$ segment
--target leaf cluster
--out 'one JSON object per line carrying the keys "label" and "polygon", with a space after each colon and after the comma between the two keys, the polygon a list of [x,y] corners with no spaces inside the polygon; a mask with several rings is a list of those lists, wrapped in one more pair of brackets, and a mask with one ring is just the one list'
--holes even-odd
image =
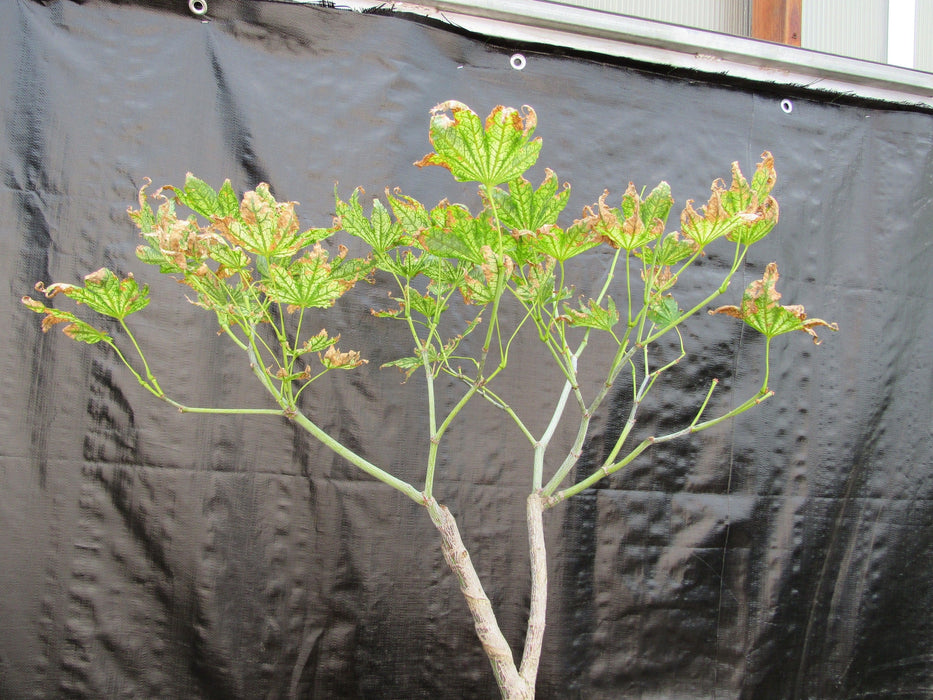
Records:
{"label": "leaf cluster", "polygon": [[[637,408],[666,367],[654,367],[649,349],[654,341],[678,327],[725,292],[751,246],[762,240],[778,223],[779,209],[772,193],[776,180],[773,157],[765,151],[750,181],[733,162],[729,187],[720,178],[712,182],[709,200],[697,210],[688,199],[673,230],[668,224],[674,201],[669,184],[662,182],[646,193],[630,182],[615,204],[607,189],[570,224],[560,223],[571,189],[548,168],[537,186],[526,177],[542,149],[534,109],[497,106],[484,120],[459,101],[448,101],[432,109],[428,135],[434,149],[414,165],[443,167],[457,180],[478,185],[478,206],[444,200],[431,207],[395,189],[365,207],[360,187],[344,201],[335,189],[335,217],[330,227],[302,229],[293,201],[278,202],[266,183],[238,197],[229,180],[216,190],[189,172],[182,187],[165,186],[149,197],[147,181],[129,215],[143,237],[136,256],[189,287],[191,303],[215,313],[220,329],[249,355],[251,367],[288,416],[295,415],[298,395],[318,376],[333,369],[353,369],[367,362],[357,351],[341,351],[325,329],[307,330],[306,313],[331,307],[358,282],[379,277],[394,282],[393,304],[372,313],[406,324],[413,342],[412,353],[387,362],[408,374],[422,369],[428,381],[431,445],[424,493],[430,497],[436,447],[451,421],[472,397],[480,396],[508,413],[536,450],[534,486],[550,498],[577,459],[592,416],[624,369],[631,372],[633,416],[599,471],[561,494],[569,495],[622,466],[645,446],[619,457]],[[492,382],[507,365],[512,346],[524,326],[533,327],[565,380],[565,390],[544,436],[537,436],[495,391]],[[801,306],[780,306],[775,263],[745,291],[741,306],[722,306],[710,312],[738,317],[767,338],[797,329],[815,336],[814,326],[837,327],[819,319],[808,319]],[[60,293],[116,321],[132,338],[124,319],[148,305],[148,288],[103,268],[85,278],[84,286],[57,283],[36,288],[50,299]],[[681,277],[714,244],[730,246],[732,263],[721,282],[704,300],[683,310],[675,295]],[[570,396],[583,416],[576,444],[546,485],[541,478],[541,456]],[[26,296],[23,303],[43,316],[43,331],[59,323],[70,337],[88,343],[105,342],[119,351],[112,336],[73,315]],[[578,365],[594,331],[613,339],[616,349],[604,363],[605,381],[594,395],[585,396],[578,380]],[[592,297],[575,299],[566,263],[601,246],[611,263]],[[459,380],[465,388],[449,414],[437,417],[433,381],[441,373]],[[353,257],[333,239],[343,232],[368,247],[366,257]],[[164,398],[140,352],[146,375],[143,385]],[[447,312],[456,304],[473,311],[465,320]],[[366,462],[361,467],[397,487],[390,477]],[[692,433],[722,419],[699,423],[701,410],[689,428]],[[517,306],[519,314],[502,314],[506,302]],[[754,401],[767,395],[767,353],[764,385]],[[480,331],[481,342],[464,344],[464,339]]]}

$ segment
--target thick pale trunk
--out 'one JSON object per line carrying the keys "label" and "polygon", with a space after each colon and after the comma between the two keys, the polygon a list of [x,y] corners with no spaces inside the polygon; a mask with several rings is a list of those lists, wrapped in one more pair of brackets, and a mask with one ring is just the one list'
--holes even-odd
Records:
{"label": "thick pale trunk", "polygon": [[543,521],[543,496],[536,492],[528,496],[526,517],[528,530],[532,585],[529,617],[523,655],[519,674],[525,682],[534,689],[542,647],[545,626],[547,591],[547,568]]}
{"label": "thick pale trunk", "polygon": [[473,617],[476,633],[490,662],[504,700],[533,700],[545,620],[547,578],[543,531],[543,501],[538,493],[529,496],[527,513],[532,571],[531,607],[521,670],[516,667],[512,652],[499,627],[494,612],[460,536],[455,520],[449,510],[431,497],[425,503],[432,520],[441,535],[443,552],[446,562],[457,577],[463,594]]}

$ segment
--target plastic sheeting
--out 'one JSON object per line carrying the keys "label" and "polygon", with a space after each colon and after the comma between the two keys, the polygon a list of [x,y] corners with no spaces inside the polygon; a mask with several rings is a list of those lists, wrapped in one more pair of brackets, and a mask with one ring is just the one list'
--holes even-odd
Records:
{"label": "plastic sheeting", "polygon": [[[594,489],[545,514],[551,567],[548,628],[538,688],[539,698],[853,698],[933,696],[933,473],[931,469],[933,125],[929,114],[770,92],[767,85],[728,86],[534,47],[500,47],[446,28],[395,17],[285,4],[211,2],[206,22],[189,14],[185,3],[0,2],[0,214],[4,275],[0,479],[0,694],[4,698],[491,698],[498,692],[424,510],[334,457],[284,420],[180,415],[143,391],[105,348],[75,345],[57,332],[45,335],[18,300],[38,280],[73,281],[105,264],[151,282],[156,300],[135,325],[166,391],[192,406],[266,406],[266,399],[234,347],[217,336],[210,317],[184,302],[180,289],[135,261],[136,233],[124,214],[144,178],[178,184],[188,169],[216,185],[229,176],[240,191],[267,180],[280,198],[301,200],[300,214],[309,226],[329,223],[334,180],[345,197],[356,184],[375,194],[395,184],[428,204],[447,194],[475,203],[438,168],[419,171],[408,165],[428,151],[427,110],[456,97],[484,114],[497,103],[535,106],[544,143],[541,162],[573,184],[570,217],[608,188],[670,180],[676,200],[705,200],[710,181],[737,159],[748,173],[764,148],[776,155],[781,222],[750,258],[728,302],[774,258],[781,266],[784,298],[842,326],[817,349],[803,335],[776,340],[772,384],[779,394],[751,413],[690,440],[661,445]],[[494,410],[476,405],[444,446],[439,498],[454,511],[509,640],[519,648],[528,602],[523,508],[531,453]],[[323,323],[371,360],[364,370],[325,379],[305,406],[314,419],[366,456],[417,483],[427,435],[420,384],[377,366],[409,351],[404,333],[368,314],[386,290],[368,287],[343,299]],[[701,317],[686,328],[687,358],[644,420],[645,431],[689,421],[712,376],[724,380],[710,410],[726,411],[760,384],[762,342],[730,319]],[[549,359],[531,344],[501,389],[528,412],[555,400]],[[618,429],[626,392],[620,391],[588,440],[584,462],[592,464]],[[700,268],[699,286],[715,278],[723,262],[712,255]],[[509,67],[516,48],[528,59],[522,72]]]}

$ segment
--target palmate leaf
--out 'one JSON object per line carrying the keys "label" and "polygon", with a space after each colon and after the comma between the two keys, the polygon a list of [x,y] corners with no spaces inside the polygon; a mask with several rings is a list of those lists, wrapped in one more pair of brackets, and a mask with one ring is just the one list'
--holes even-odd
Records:
{"label": "palmate leaf", "polygon": [[457,286],[464,275],[468,273],[474,264],[466,261],[445,259],[429,254],[424,254],[420,259],[424,262],[423,273],[431,281],[431,285],[438,289],[445,288],[449,289]]}
{"label": "palmate leaf", "polygon": [[174,273],[184,273],[185,269],[181,266],[170,256],[160,250],[155,242],[151,240],[148,245],[140,245],[136,248],[135,253],[138,259],[146,264],[159,266],[160,272],[169,274]]}
{"label": "palmate leaf", "polygon": [[417,255],[411,250],[397,251],[394,256],[390,254],[384,257],[378,261],[379,268],[397,275],[407,280],[411,280],[426,269],[430,258],[430,254],[425,254]]}
{"label": "palmate leaf", "polygon": [[769,197],[759,206],[755,207],[749,211],[739,213],[735,215],[738,220],[737,225],[729,230],[726,235],[728,239],[748,246],[763,239],[778,223],[779,209],[777,202],[773,197]]}
{"label": "palmate leaf", "polygon": [[314,228],[304,231],[299,231],[299,224],[295,209],[297,202],[278,202],[272,195],[266,183],[260,183],[254,191],[246,192],[235,213],[231,215],[212,217],[212,222],[217,231],[234,246],[240,246],[247,252],[270,259],[287,257],[293,255],[303,248],[316,243],[331,235],[335,229]]}
{"label": "palmate leaf", "polygon": [[620,316],[611,297],[606,297],[606,308],[601,307],[595,300],[590,299],[585,307],[581,303],[580,310],[569,308],[565,308],[565,314],[559,318],[570,326],[588,327],[606,331],[610,331],[618,323]]}
{"label": "palmate leaf", "polygon": [[318,244],[314,248],[289,264],[270,263],[268,269],[268,276],[264,278],[264,292],[275,302],[286,304],[289,313],[301,308],[326,308],[332,306],[339,297],[354,284],[334,275],[325,250]]}
{"label": "palmate leaf", "polygon": [[398,244],[402,236],[401,227],[396,223],[392,222],[389,212],[378,199],[374,199],[371,217],[367,218],[359,202],[359,195],[364,191],[358,187],[352,194],[348,202],[344,202],[336,197],[336,211],[337,219],[335,223],[348,233],[366,242],[375,252],[380,254]]}
{"label": "palmate leaf", "polygon": [[346,289],[352,288],[358,281],[362,280],[371,274],[375,266],[375,260],[371,257],[363,258],[347,257],[348,250],[344,245],[340,245],[336,256],[330,260],[331,272],[334,279],[339,281],[346,285]]}
{"label": "palmate leaf", "polygon": [[[584,207],[583,218],[574,222],[574,226],[583,226],[596,240],[608,242],[613,248],[633,251],[646,245],[663,234],[664,222],[658,218],[650,218],[646,225],[642,211],[643,202],[635,189],[634,184],[630,182],[623,196],[621,208],[610,208],[605,201],[609,194],[608,189],[599,197],[595,212],[591,206]],[[662,208],[661,203],[655,202],[651,205],[654,211]]]}
{"label": "palmate leaf", "polygon": [[228,327],[242,323],[248,326],[262,321],[264,317],[264,307],[253,291],[241,284],[229,284],[214,274],[206,274],[187,274],[182,282],[198,294],[196,300],[188,299],[191,303],[204,309],[215,312],[222,327]]}
{"label": "palmate leaf", "polygon": [[614,247],[622,248],[628,251],[633,251],[660,237],[663,233],[668,212],[673,202],[667,182],[660,183],[644,202],[631,181],[623,195],[621,210],[624,217],[621,223],[621,232],[610,228],[606,234]]}
{"label": "palmate leaf", "polygon": [[[422,233],[421,242],[425,250],[438,257],[453,258],[479,265],[485,264],[483,247],[496,248],[500,241],[500,234],[488,219],[482,215],[474,217],[461,205],[447,205],[441,212],[439,207],[432,211],[433,225]],[[502,237],[504,243],[513,247],[514,241],[509,237]],[[440,224],[438,213],[444,217]]]}
{"label": "palmate leaf", "polygon": [[747,210],[765,201],[769,196],[776,182],[777,177],[774,165],[774,158],[770,152],[766,151],[761,156],[762,160],[757,164],[751,183],[748,182],[742,173],[738,162],[733,162],[731,167],[732,181],[729,189],[723,192],[722,203],[725,210],[730,213],[736,213]]}
{"label": "palmate leaf", "polygon": [[539,231],[537,235],[529,238],[526,243],[539,252],[560,262],[564,262],[600,244],[599,238],[593,235],[591,229],[584,224],[577,223],[565,230],[555,226],[547,227]]}
{"label": "palmate leaf", "polygon": [[778,303],[782,295],[776,290],[776,284],[779,278],[777,263],[768,263],[762,279],[753,281],[744,292],[741,307],[731,306],[723,306],[709,312],[711,314],[725,314],[742,320],[769,339],[781,334],[800,330],[809,333],[816,345],[821,342],[813,327],[824,326],[834,331],[838,331],[838,325],[819,319],[808,319],[803,306],[798,305],[782,306]]}
{"label": "palmate leaf", "polygon": [[[414,198],[403,195],[397,190],[394,197],[387,188],[385,194],[398,224],[407,236],[417,236],[431,225],[433,219],[424,205]],[[446,200],[437,206],[446,205]]]}
{"label": "palmate leaf", "polygon": [[102,268],[84,277],[85,287],[60,283],[52,284],[46,289],[40,284],[35,288],[50,298],[61,292],[79,304],[85,304],[98,313],[121,320],[127,316],[146,307],[149,302],[148,285],[139,286],[131,273],[121,280],[116,274],[106,268]]}
{"label": "palmate leaf", "polygon": [[[535,163],[541,148],[541,138],[531,139],[537,123],[535,112],[531,107],[524,106],[521,113],[513,108],[496,106],[483,123],[477,114],[464,104],[451,99],[432,108],[429,135],[435,151],[414,164],[419,167],[437,165],[447,168],[457,181],[476,181],[490,188],[518,177]],[[453,118],[446,114],[449,110]]]}
{"label": "palmate leaf", "polygon": [[145,184],[140,188],[137,198],[139,209],[135,210],[131,207],[127,208],[127,213],[132,221],[136,224],[142,234],[146,234],[151,233],[155,220],[155,215],[148,201],[147,194],[148,185],[151,185],[151,179],[145,177]]}
{"label": "palmate leaf", "polygon": [[381,364],[381,368],[396,367],[404,373],[406,381],[417,370],[423,366],[423,362],[419,357],[409,356]]}
{"label": "palmate leaf", "polygon": [[217,245],[211,249],[211,258],[220,264],[216,274],[221,278],[225,278],[244,271],[249,267],[251,260],[247,254],[239,247],[232,247],[225,245]]}
{"label": "palmate leaf", "polygon": [[670,295],[666,295],[652,298],[648,306],[646,313],[649,320],[661,329],[672,325],[680,318],[680,309],[675,299]]}
{"label": "palmate leaf", "polygon": [[327,334],[326,329],[322,329],[321,331],[311,337],[298,348],[293,351],[293,355],[296,357],[309,353],[316,352],[322,352],[340,340],[340,334],[332,337]]}
{"label": "palmate leaf", "polygon": [[505,287],[505,283],[511,278],[515,269],[515,263],[510,257],[505,256],[500,260],[493,250],[488,246],[483,246],[482,251],[484,263],[464,273],[462,280],[457,285],[463,296],[465,303],[473,305],[484,305],[493,301],[498,293]]}
{"label": "palmate leaf", "polygon": [[502,223],[515,231],[534,233],[543,227],[556,224],[558,217],[566,206],[570,195],[570,186],[565,183],[563,189],[558,193],[558,180],[556,175],[551,169],[545,169],[545,179],[536,190],[527,179],[520,176],[508,182],[508,192],[496,187],[490,193],[495,204],[498,215]]}
{"label": "palmate leaf", "polygon": [[536,304],[542,306],[554,300],[556,295],[554,270],[556,262],[553,257],[547,257],[539,263],[528,266],[523,276],[515,281],[514,293],[522,301],[527,304]]}
{"label": "palmate leaf", "polygon": [[698,212],[693,209],[693,200],[688,200],[681,216],[681,228],[685,235],[693,240],[701,249],[716,239],[724,236],[730,240],[745,245],[750,245],[763,239],[777,224],[779,217],[779,208],[777,202],[770,194],[776,181],[773,156],[765,151],[757,167],[751,183],[746,180],[737,162],[732,163],[732,181],[728,190],[723,181],[718,179],[712,183],[710,200]]}
{"label": "palmate leaf", "polygon": [[740,223],[726,235],[729,239],[746,245],[750,245],[764,238],[778,223],[779,209],[777,202],[770,194],[776,182],[776,173],[772,154],[766,151],[762,155],[751,183],[746,180],[741,171],[737,162],[732,163],[732,181],[729,189],[724,191],[721,197],[723,210],[737,216]]}
{"label": "palmate leaf", "polygon": [[464,303],[472,305],[482,306],[494,301],[496,294],[496,288],[494,284],[489,283],[470,275],[465,275],[459,287],[461,293],[463,297]]}
{"label": "palmate leaf", "polygon": [[448,308],[447,304],[442,306],[438,299],[433,294],[420,294],[416,289],[408,288],[408,298],[411,311],[422,315],[429,319],[435,318],[437,314],[444,311]]}
{"label": "palmate leaf", "polygon": [[68,336],[77,341],[93,344],[104,341],[112,344],[112,337],[103,331],[97,329],[69,312],[45,306],[43,303],[28,296],[23,296],[21,302],[36,313],[44,314],[41,326],[44,333],[56,325],[64,323],[62,330]]}
{"label": "palmate leaf", "polygon": [[666,222],[673,204],[670,185],[665,181],[661,181],[641,203],[640,210],[640,215],[643,222],[647,228],[652,228],[656,226],[656,222],[660,221],[662,228]]}
{"label": "palmate leaf", "polygon": [[229,180],[225,180],[219,192],[215,192],[212,187],[189,172],[186,175],[185,186],[181,189],[169,187],[175,194],[176,201],[209,220],[215,217],[234,217],[239,207],[238,199]]}
{"label": "palmate leaf", "polygon": [[717,239],[727,235],[734,229],[743,223],[739,214],[729,214],[722,206],[722,201],[723,188],[714,181],[711,191],[711,197],[698,213],[693,207],[693,200],[687,200],[681,215],[681,230],[686,237],[693,241],[697,248],[701,250]]}
{"label": "palmate leaf", "polygon": [[362,359],[359,352],[353,350],[344,352],[340,351],[335,345],[330,345],[323,354],[319,354],[319,359],[326,369],[337,369],[350,370],[368,363],[368,360]]}
{"label": "palmate leaf", "polygon": [[150,207],[146,195],[148,183],[139,190],[139,210],[128,209],[128,215],[136,224],[146,242],[135,250],[137,257],[146,264],[158,265],[162,273],[186,273],[191,269],[196,269],[208,258],[211,248],[222,241],[215,233],[199,226],[194,216],[184,219],[178,219],[174,200],[162,194],[163,189],[173,190],[169,187],[161,189],[153,196],[162,200],[155,213]]}
{"label": "palmate leaf", "polygon": [[636,256],[642,258],[648,266],[667,267],[673,266],[691,256],[696,250],[695,244],[688,240],[681,240],[679,233],[675,231],[668,234],[652,248],[647,246],[635,252]]}

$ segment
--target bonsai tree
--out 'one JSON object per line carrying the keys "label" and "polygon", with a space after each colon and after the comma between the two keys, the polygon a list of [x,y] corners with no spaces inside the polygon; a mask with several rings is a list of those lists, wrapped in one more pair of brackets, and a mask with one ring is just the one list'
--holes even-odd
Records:
{"label": "bonsai tree", "polygon": [[[347,461],[422,506],[439,533],[444,557],[457,579],[504,699],[533,698],[546,620],[547,568],[543,519],[545,512],[625,467],[651,446],[705,431],[769,399],[770,341],[780,334],[802,330],[819,343],[815,329],[837,325],[808,317],[801,306],[781,306],[776,263],[746,289],[738,306],[711,307],[743,265],[749,248],[764,238],[778,222],[779,208],[771,193],[776,178],[772,156],[766,151],[749,181],[733,163],[730,185],[714,180],[708,202],[697,210],[688,199],[675,230],[667,232],[673,198],[665,181],[646,194],[630,183],[614,207],[606,190],[568,226],[558,223],[571,191],[548,169],[537,187],[524,178],[542,147],[533,108],[496,107],[484,121],[461,102],[448,101],[432,109],[428,134],[434,150],[414,165],[446,168],[455,180],[478,185],[479,210],[445,200],[430,208],[408,195],[388,190],[365,211],[358,188],[344,201],[336,194],[336,217],[330,227],[301,229],[293,202],[278,202],[264,183],[238,197],[228,180],[217,190],[189,173],[182,187],[163,187],[150,197],[144,185],[130,217],[143,236],[137,257],[190,288],[190,302],[214,314],[221,332],[243,351],[247,365],[271,399],[265,409],[189,407],[166,395],[127,320],[150,303],[148,286],[104,268],[85,276],[83,284],[39,283],[35,288],[49,300],[62,295],[112,320],[101,325],[26,295],[24,305],[43,315],[43,331],[59,323],[72,340],[108,345],[147,391],[185,413],[248,414],[291,420]],[[515,425],[526,440],[530,606],[523,650],[518,659],[507,643],[449,509],[435,499],[439,447],[471,401],[481,401]],[[331,371],[370,371],[359,351],[339,349],[338,338],[316,324],[320,315],[363,280],[390,286],[392,302],[372,313],[408,330],[413,350],[385,364],[424,377],[424,415],[430,435],[422,450],[423,480],[411,484],[336,440],[301,410],[317,379]],[[701,395],[693,418],[673,431],[632,440],[633,428],[648,394],[686,354],[681,327],[706,311],[741,319],[765,337],[761,388],[721,415],[706,415],[717,380]],[[542,342],[554,364],[537,368],[545,381],[556,377],[554,402],[543,432],[532,429],[542,416],[522,416],[497,389],[497,382],[527,342]],[[628,417],[600,464],[581,468],[580,459],[593,419],[612,390],[628,390]],[[731,261],[705,297],[680,308],[677,283],[712,246],[720,246]],[[590,298],[574,299],[569,261],[603,245],[611,262]],[[549,449],[562,420],[576,427],[572,444],[556,455]],[[346,246],[333,244],[343,235],[359,239],[368,251],[364,257],[351,257]],[[662,361],[658,343],[671,338],[680,353]],[[584,365],[604,378],[596,387],[580,381]],[[613,351],[587,352],[598,333]],[[453,396],[439,397],[440,387],[453,388]]]}

